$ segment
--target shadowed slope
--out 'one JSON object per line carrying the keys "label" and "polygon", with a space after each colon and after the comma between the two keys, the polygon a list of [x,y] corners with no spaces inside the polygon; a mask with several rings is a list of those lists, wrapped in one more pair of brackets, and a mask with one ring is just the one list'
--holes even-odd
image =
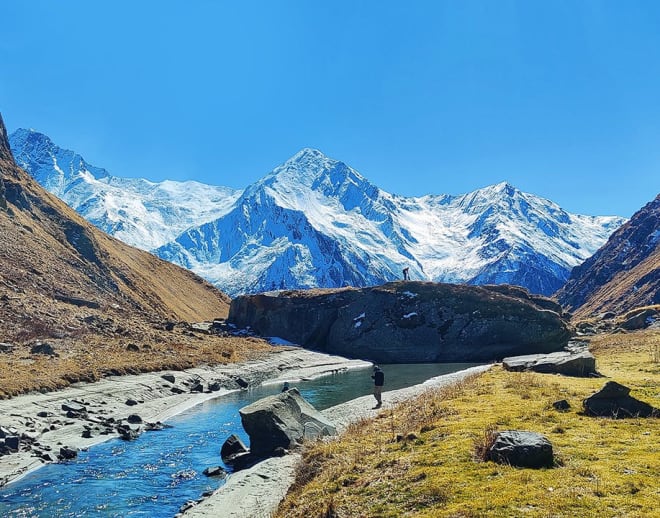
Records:
{"label": "shadowed slope", "polygon": [[586,317],[599,312],[610,310],[620,314],[635,307],[660,303],[660,194],[655,199],[637,212],[631,219],[612,235],[606,244],[593,256],[579,266],[574,268],[565,286],[555,294],[561,304],[574,311],[577,316]]}

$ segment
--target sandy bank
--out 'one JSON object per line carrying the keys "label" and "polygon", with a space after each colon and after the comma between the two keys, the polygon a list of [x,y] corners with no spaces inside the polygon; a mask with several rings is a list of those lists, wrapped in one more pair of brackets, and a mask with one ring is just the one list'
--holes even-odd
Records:
{"label": "sandy bank", "polygon": [[[138,414],[144,422],[152,423],[165,420],[199,403],[239,389],[240,384],[256,385],[264,383],[315,377],[343,369],[364,367],[367,363],[295,348],[277,349],[261,359],[244,363],[196,368],[183,371],[172,371],[106,378],[96,383],[77,384],[63,390],[44,394],[34,393],[0,401],[0,426],[24,437],[20,452],[0,456],[0,487],[47,463],[46,455],[55,460],[62,446],[82,449],[118,436],[117,431],[101,434],[109,429],[104,424],[109,417],[117,421],[127,419],[129,415]],[[76,401],[88,410],[80,417],[68,417],[61,404]],[[218,390],[211,392],[191,392],[191,388],[197,381],[207,388],[211,382],[218,382]],[[174,384],[162,377],[165,373],[174,375]],[[126,404],[130,399],[138,403],[132,406]],[[82,437],[85,429],[90,437]]]}
{"label": "sandy bank", "polygon": [[[229,476],[226,483],[211,495],[183,513],[184,518],[214,518],[220,516],[224,518],[269,518],[294,481],[296,467],[302,457],[295,453],[284,457],[271,458],[252,467]],[[458,372],[436,377],[418,385],[383,393],[383,410],[409,399],[415,397],[433,388],[437,388],[455,383],[473,374],[481,373],[489,369],[490,365],[471,368]],[[321,413],[336,424],[339,432],[344,431],[351,423],[377,415],[380,410],[373,409],[375,401],[372,395],[358,398],[325,410]]]}

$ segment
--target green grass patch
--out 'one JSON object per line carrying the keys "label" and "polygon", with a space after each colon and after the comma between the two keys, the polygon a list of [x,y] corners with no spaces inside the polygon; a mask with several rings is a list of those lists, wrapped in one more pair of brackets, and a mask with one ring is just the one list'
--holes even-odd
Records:
{"label": "green grass patch", "polygon": [[[296,483],[275,516],[284,517],[387,517],[404,516],[427,517],[527,516],[532,517],[644,517],[656,515],[660,492],[660,453],[657,439],[660,431],[660,419],[631,419],[615,420],[582,416],[582,400],[600,389],[610,378],[631,388],[631,395],[660,408],[660,373],[652,352],[660,334],[641,332],[595,337],[591,345],[604,378],[575,378],[553,375],[507,372],[499,367],[456,386],[426,394],[392,410],[384,410],[375,419],[355,425],[339,440],[311,445],[305,450],[303,466]],[[529,430],[544,434],[553,444],[556,462],[554,468],[537,470],[516,468],[483,461],[482,453],[493,431],[509,429]],[[552,402],[566,398],[572,407],[564,413],[553,409]]]}

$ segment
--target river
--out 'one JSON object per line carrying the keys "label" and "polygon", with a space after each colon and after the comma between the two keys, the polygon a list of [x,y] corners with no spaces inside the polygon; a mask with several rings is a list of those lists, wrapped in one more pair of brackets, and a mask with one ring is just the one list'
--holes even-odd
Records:
{"label": "river", "polygon": [[[223,466],[219,453],[221,445],[230,434],[237,434],[249,445],[249,440],[242,427],[238,410],[257,399],[279,392],[281,385],[266,385],[252,389],[236,392],[208,401],[170,419],[165,430],[145,433],[136,440],[129,442],[113,439],[81,452],[75,460],[60,464],[49,464],[0,490],[0,517],[40,517],[49,518],[99,516],[108,517],[145,517],[154,518],[174,516],[185,502],[198,499],[203,493],[217,489],[224,481],[205,477],[202,472],[206,467]],[[358,369],[306,381],[291,382],[291,386],[298,388],[305,399],[320,410],[369,394],[372,390],[371,369]],[[386,390],[394,390],[417,384],[433,377],[465,369],[476,364],[402,364],[382,366],[386,376]]]}

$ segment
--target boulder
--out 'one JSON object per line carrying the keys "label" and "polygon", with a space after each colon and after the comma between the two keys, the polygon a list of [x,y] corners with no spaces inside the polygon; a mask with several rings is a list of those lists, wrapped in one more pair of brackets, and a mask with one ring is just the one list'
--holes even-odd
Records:
{"label": "boulder", "polygon": [[134,440],[138,438],[141,432],[140,426],[132,426],[128,424],[121,424],[117,426],[116,430],[118,434],[121,439],[126,441],[130,441]]}
{"label": "boulder", "polygon": [[214,467],[210,467],[206,468],[203,472],[204,475],[208,477],[213,477],[224,478],[227,476],[227,472],[221,467],[220,466],[216,466]]}
{"label": "boulder", "polygon": [[60,448],[59,456],[58,456],[60,459],[67,460],[73,459],[77,457],[78,453],[78,449],[64,446]]}
{"label": "boulder", "polygon": [[249,452],[248,448],[246,446],[238,436],[233,434],[223,443],[220,454],[222,459],[225,464],[231,464],[234,458],[235,458],[239,455],[245,454]]}
{"label": "boulder", "polygon": [[31,347],[30,352],[32,354],[39,354],[52,356],[56,356],[56,353],[52,345],[44,342],[37,342]]}
{"label": "boulder", "polygon": [[1,426],[0,427],[0,438],[5,438],[9,436],[17,435],[18,431],[14,428],[9,428]]}
{"label": "boulder", "polygon": [[509,430],[497,432],[493,443],[487,451],[486,458],[500,464],[507,464],[518,467],[537,468],[552,467],[554,463],[553,448],[549,440],[541,434],[535,432],[525,431]]}
{"label": "boulder", "polygon": [[20,448],[20,440],[19,436],[13,435],[12,436],[8,436],[4,438],[4,440],[5,446],[13,452],[17,452]]}
{"label": "boulder", "polygon": [[634,398],[629,395],[630,389],[614,381],[608,381],[601,390],[591,396],[583,401],[583,407],[586,414],[591,416],[595,416],[617,418],[642,417],[660,417],[660,410],[655,408],[648,404]]}
{"label": "boulder", "polygon": [[564,399],[553,402],[552,407],[559,411],[567,411],[570,409],[570,405],[568,401]]}
{"label": "boulder", "polygon": [[162,375],[161,378],[170,383],[174,384],[175,382],[175,376],[172,374],[167,373]]}
{"label": "boulder", "polygon": [[66,402],[61,405],[61,409],[66,412],[73,412],[78,414],[82,414],[87,412],[86,406],[80,403],[74,402]]}
{"label": "boulder", "polygon": [[642,309],[630,312],[626,317],[626,318],[620,325],[620,327],[626,330],[637,330],[647,328],[654,319],[658,318],[658,311],[649,307],[648,309]]}
{"label": "boulder", "polygon": [[410,281],[389,283],[379,287],[288,291],[240,296],[233,299],[230,307],[229,320],[240,328],[250,327],[263,336],[277,336],[305,347],[350,357],[365,358],[384,363],[488,361],[514,355],[551,352],[563,349],[571,334],[566,322],[562,318],[559,306],[548,299],[532,296],[522,288],[487,287]]}
{"label": "boulder", "polygon": [[190,387],[190,392],[203,392],[204,390],[203,384],[201,382],[197,382]]}
{"label": "boulder", "polygon": [[261,399],[239,410],[243,426],[250,438],[250,450],[253,455],[262,456],[267,456],[272,454],[277,447],[288,449],[297,445],[305,438],[314,438],[324,435],[332,435],[336,433],[336,427],[303,398],[297,389],[293,388],[288,391]]}
{"label": "boulder", "polygon": [[597,374],[595,357],[588,351],[574,352],[562,351],[545,354],[539,354],[510,357],[504,358],[502,362],[505,369],[509,371],[532,371],[542,373],[554,373],[580,377],[586,377]]}

